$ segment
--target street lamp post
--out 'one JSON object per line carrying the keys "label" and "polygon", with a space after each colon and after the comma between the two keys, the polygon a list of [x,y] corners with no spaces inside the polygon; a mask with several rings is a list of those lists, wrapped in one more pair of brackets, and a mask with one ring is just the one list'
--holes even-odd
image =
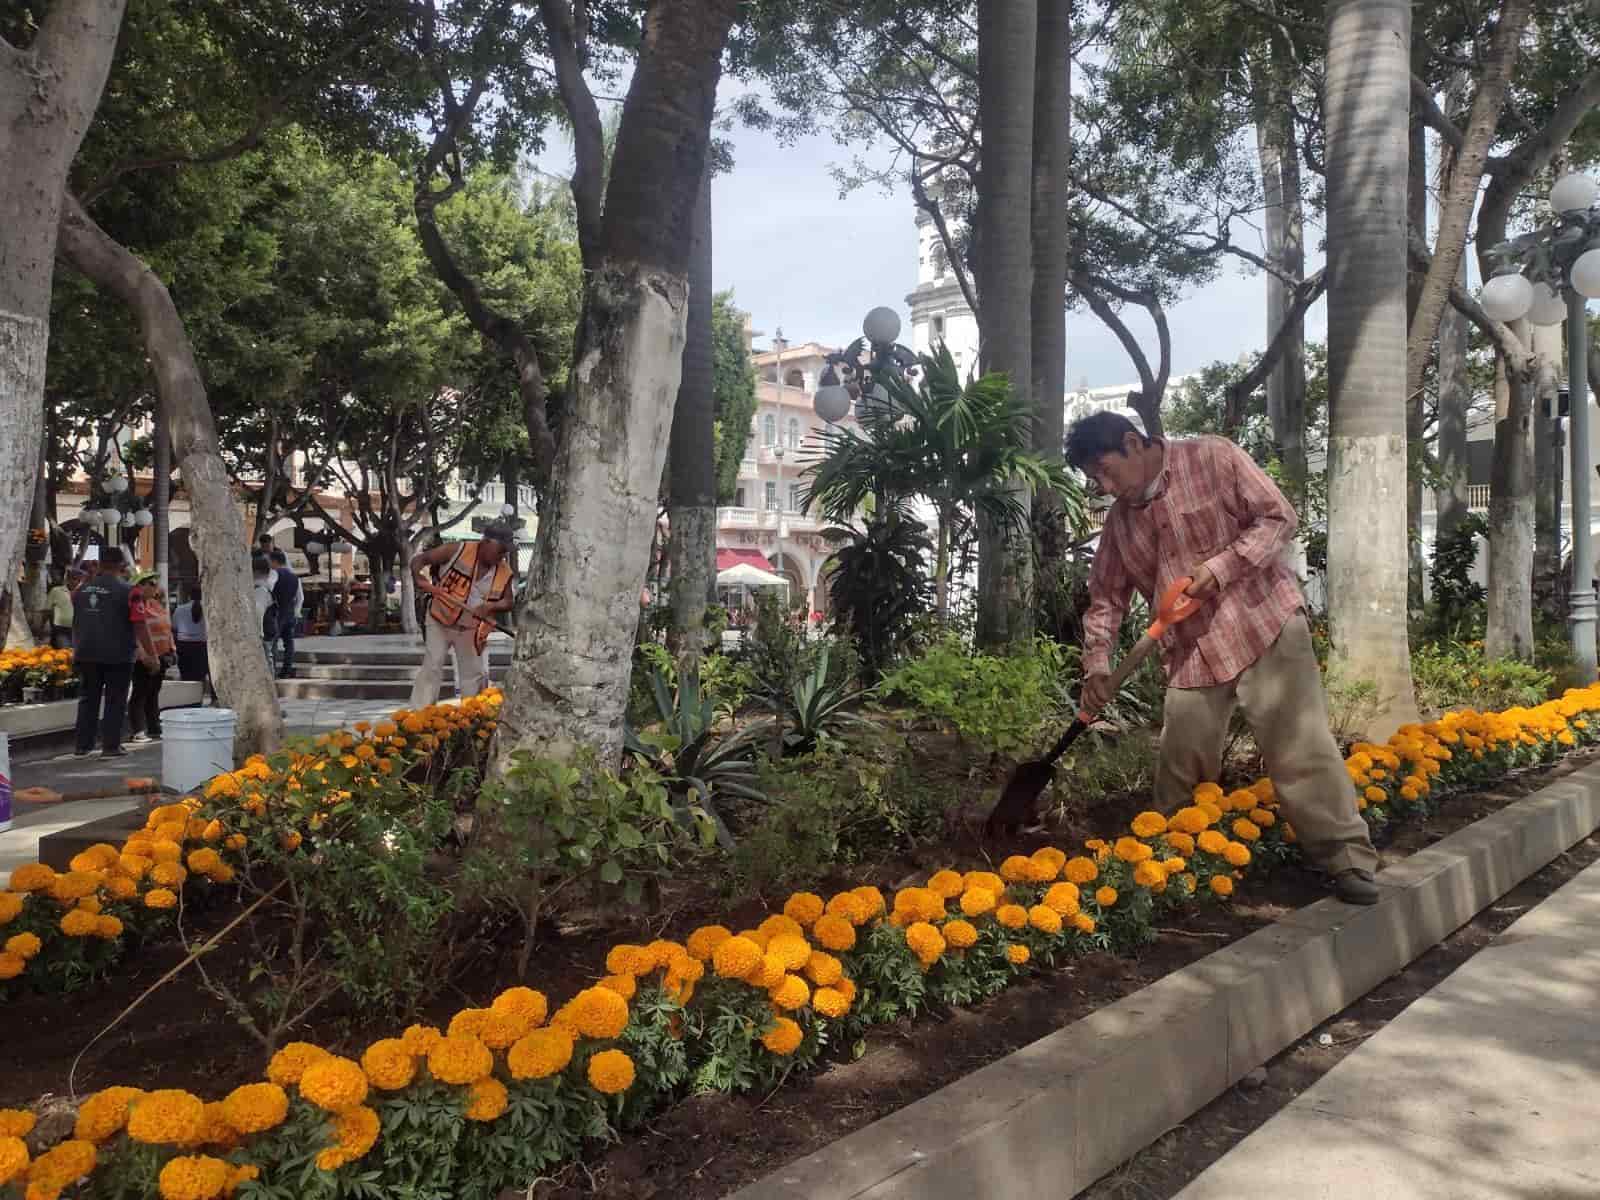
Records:
{"label": "street lamp post", "polygon": [[1486,314],[1505,323],[1525,318],[1540,326],[1566,323],[1571,426],[1569,442],[1572,509],[1572,569],[1568,613],[1572,651],[1581,683],[1596,681],[1596,602],[1590,517],[1591,477],[1586,299],[1600,297],[1600,210],[1594,208],[1600,185],[1586,175],[1570,174],[1555,182],[1549,200],[1557,216],[1554,222],[1491,249],[1487,255],[1496,266],[1494,275],[1483,287],[1480,298]]}

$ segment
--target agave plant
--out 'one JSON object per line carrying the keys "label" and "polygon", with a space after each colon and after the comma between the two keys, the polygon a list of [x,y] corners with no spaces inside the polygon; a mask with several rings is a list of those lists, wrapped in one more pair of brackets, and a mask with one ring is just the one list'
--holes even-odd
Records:
{"label": "agave plant", "polygon": [[688,825],[702,813],[714,826],[718,843],[731,849],[735,841],[716,807],[718,796],[736,796],[759,801],[765,800],[751,755],[754,739],[751,729],[719,737],[712,732],[717,718],[715,701],[701,689],[697,670],[684,673],[674,689],[659,666],[652,670],[650,687],[660,722],[641,732],[625,726],[625,748],[647,763],[665,779],[679,821]]}
{"label": "agave plant", "polygon": [[846,726],[867,724],[865,719],[848,708],[870,694],[870,689],[855,688],[849,680],[829,680],[829,648],[823,647],[810,673],[797,682],[789,692],[768,697],[768,704],[776,711],[773,718],[757,727],[757,731],[770,735],[775,728],[781,729],[783,751],[788,754],[801,754],[814,750],[821,736]]}

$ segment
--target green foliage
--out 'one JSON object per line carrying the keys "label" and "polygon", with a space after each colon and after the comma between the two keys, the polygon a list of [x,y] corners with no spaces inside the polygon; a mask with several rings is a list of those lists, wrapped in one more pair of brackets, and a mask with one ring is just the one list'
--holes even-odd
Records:
{"label": "green foliage", "polygon": [[928,560],[932,545],[919,524],[892,510],[888,515],[869,519],[862,529],[830,529],[825,536],[839,546],[830,559],[829,596],[835,630],[851,638],[861,661],[863,673],[868,680],[878,678],[906,648],[916,633],[918,620],[932,609],[933,592],[928,577]]}
{"label": "green foliage", "polygon": [[973,653],[959,639],[948,635],[883,680],[883,694],[902,697],[925,712],[953,726],[962,738],[998,756],[1015,756],[1033,749],[1043,723],[1058,712],[1061,702],[1059,683],[1066,662],[1062,647],[1044,638],[1001,655]]}
{"label": "green foliage", "polygon": [[545,912],[564,893],[581,886],[614,889],[630,905],[640,903],[647,879],[664,874],[673,865],[675,849],[682,840],[666,784],[650,770],[639,768],[622,780],[595,765],[592,754],[581,755],[576,765],[559,764],[518,750],[507,770],[484,786],[479,799],[481,826],[463,865],[462,879],[468,890],[516,913],[525,932],[516,967],[522,979]]}
{"label": "green foliage", "polygon": [[756,410],[756,376],[746,338],[746,314],[734,305],[732,291],[715,294],[713,301],[712,347],[713,357],[713,385],[715,412],[713,429],[716,463],[717,499],[720,504],[731,504],[736,490],[739,466],[748,443]]}
{"label": "green foliage", "polygon": [[1457,707],[1469,707],[1483,711],[1495,711],[1515,707],[1529,707],[1542,703],[1553,694],[1555,679],[1551,672],[1534,665],[1510,659],[1495,660],[1485,657],[1481,643],[1434,642],[1422,645],[1412,651],[1411,666],[1419,708],[1434,712]]}
{"label": "green foliage", "polygon": [[830,647],[823,645],[810,674],[798,682],[792,690],[769,698],[769,706],[775,710],[774,722],[781,728],[783,749],[786,754],[808,753],[815,748],[821,738],[847,726],[864,724],[863,718],[849,710],[849,706],[859,703],[869,692],[854,687],[848,678],[830,677]]}
{"label": "green foliage", "polygon": [[1432,603],[1432,631],[1435,636],[1447,638],[1459,637],[1474,626],[1481,626],[1482,608],[1486,595],[1484,589],[1472,579],[1471,574],[1477,555],[1477,539],[1488,535],[1487,523],[1481,514],[1471,514],[1453,529],[1436,540],[1430,576]]}

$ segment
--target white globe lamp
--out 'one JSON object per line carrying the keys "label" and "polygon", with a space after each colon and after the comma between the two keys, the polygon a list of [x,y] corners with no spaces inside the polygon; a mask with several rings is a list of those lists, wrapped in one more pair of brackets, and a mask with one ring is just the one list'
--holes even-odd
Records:
{"label": "white globe lamp", "polygon": [[147,509],[140,509],[134,515],[136,524],[142,528],[147,528],[153,524],[153,515],[151,511]]}
{"label": "white globe lamp", "polygon": [[509,518],[515,514],[515,509],[510,503],[506,503],[501,506],[500,512],[501,516]]}
{"label": "white globe lamp", "polygon": [[851,398],[848,389],[839,383],[838,378],[833,366],[829,364],[825,369],[818,388],[813,394],[813,407],[818,416],[828,423],[835,423],[843,419],[850,410]]}
{"label": "white globe lamp", "polygon": [[1552,326],[1561,324],[1567,317],[1567,307],[1565,299],[1547,283],[1534,284],[1532,303],[1527,314],[1527,319],[1533,324],[1539,326]]}
{"label": "white globe lamp", "polygon": [[138,523],[137,518],[134,512],[130,511],[122,514],[120,518],[121,525],[126,528],[132,528]]}
{"label": "white globe lamp", "polygon": [[893,309],[883,306],[872,308],[863,321],[862,330],[869,341],[875,345],[888,344],[894,342],[901,330],[901,322],[899,316]]}
{"label": "white globe lamp", "polygon": [[1516,321],[1525,316],[1534,300],[1532,284],[1521,273],[1511,272],[1494,276],[1484,286],[1480,295],[1480,300],[1485,311],[1491,318],[1504,322]]}
{"label": "white globe lamp", "polygon": [[1550,195],[1550,204],[1557,213],[1573,213],[1585,211],[1593,204],[1600,189],[1600,185],[1590,176],[1573,172],[1564,176],[1553,185]]}
{"label": "white globe lamp", "polygon": [[305,551],[308,556],[317,557],[321,556],[325,551],[326,547],[320,541],[314,540],[306,542]]}
{"label": "white globe lamp", "polygon": [[1600,246],[1593,246],[1578,257],[1570,269],[1569,277],[1572,287],[1581,295],[1589,299],[1600,298]]}
{"label": "white globe lamp", "polygon": [[125,477],[121,475],[113,475],[107,479],[105,485],[108,491],[114,494],[120,494],[128,489],[128,483]]}

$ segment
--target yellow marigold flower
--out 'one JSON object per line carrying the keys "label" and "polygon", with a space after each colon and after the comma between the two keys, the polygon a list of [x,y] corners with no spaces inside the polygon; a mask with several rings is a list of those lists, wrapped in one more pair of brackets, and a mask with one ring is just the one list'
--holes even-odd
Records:
{"label": "yellow marigold flower", "polygon": [[74,908],[66,913],[61,919],[59,925],[62,932],[70,937],[86,937],[94,934],[97,924],[97,915],[81,909]]}
{"label": "yellow marigold flower", "polygon": [[965,891],[980,890],[987,891],[997,896],[1001,895],[1005,890],[1005,881],[998,875],[992,872],[984,871],[969,871],[963,877],[963,886]]}
{"label": "yellow marigold flower", "polygon": [[[54,1200],[60,1190],[93,1172],[97,1159],[97,1148],[93,1143],[79,1139],[71,1139],[60,1143],[35,1159],[30,1169],[27,1200]],[[42,1181],[49,1190],[36,1191]]]}
{"label": "yellow marigold flower", "polygon": [[1152,847],[1134,837],[1119,837],[1112,849],[1116,857],[1130,864],[1135,864],[1148,860],[1153,854]]}
{"label": "yellow marigold flower", "polygon": [[843,966],[839,959],[830,954],[820,951],[815,951],[810,956],[804,968],[805,975],[814,983],[822,987],[830,986],[843,977]]}
{"label": "yellow marigold flower", "polygon": [[789,897],[783,908],[784,914],[803,927],[810,927],[825,912],[825,903],[821,896],[808,892],[797,892]]}
{"label": "yellow marigold flower", "polygon": [[1198,837],[1197,842],[1198,849],[1208,854],[1223,854],[1228,844],[1228,839],[1217,830],[1207,829]]}
{"label": "yellow marigold flower", "polygon": [[763,953],[759,945],[744,936],[735,936],[721,941],[714,949],[712,957],[713,968],[720,977],[737,979],[742,978],[762,962]]}
{"label": "yellow marigold flower", "polygon": [[1242,841],[1247,842],[1257,840],[1260,836],[1260,828],[1248,818],[1237,818],[1231,826],[1234,835]]}
{"label": "yellow marigold flower", "polygon": [[959,918],[947,922],[940,931],[949,947],[963,950],[975,945],[978,935],[977,928],[970,922]]}
{"label": "yellow marigold flower", "polygon": [[210,844],[222,839],[225,829],[220,820],[212,819],[206,823],[201,833],[202,839]]}
{"label": "yellow marigold flower", "polygon": [[130,1139],[146,1144],[167,1144],[180,1145],[198,1141],[206,1125],[204,1104],[199,1098],[186,1091],[178,1089],[163,1089],[144,1094],[133,1099],[129,1110],[126,1129]]}
{"label": "yellow marigold flower", "polygon": [[611,1039],[621,1035],[629,1020],[629,1008],[626,1000],[610,989],[596,987],[583,990],[575,998],[575,1014],[578,1031],[585,1036],[600,1039]]}
{"label": "yellow marigold flower", "polygon": [[1010,929],[1019,929],[1024,927],[1028,920],[1027,910],[1020,905],[1014,904],[1006,904],[999,907],[995,912],[996,920],[1003,926]]}
{"label": "yellow marigold flower", "polygon": [[1078,911],[1081,900],[1081,895],[1078,886],[1069,882],[1060,882],[1052,885],[1046,892],[1042,902],[1064,917],[1069,917]]}
{"label": "yellow marigold flower", "polygon": [[1166,880],[1166,873],[1159,863],[1151,860],[1147,860],[1136,865],[1133,874],[1134,882],[1140,886],[1148,888],[1153,888],[1160,884],[1164,884]]}
{"label": "yellow marigold flower", "polygon": [[914,920],[930,921],[943,918],[945,914],[945,899],[928,888],[912,887],[903,889],[895,894],[894,911]]}
{"label": "yellow marigold flower", "polygon": [[15,919],[21,912],[23,905],[24,897],[20,894],[9,891],[0,892],[0,925],[4,925]]}
{"label": "yellow marigold flower", "polygon": [[536,1029],[515,1043],[508,1052],[507,1065],[512,1077],[519,1080],[545,1078],[563,1071],[571,1060],[575,1044],[573,1035],[566,1030],[554,1026]]}
{"label": "yellow marigold flower", "polygon": [[1375,786],[1370,786],[1365,789],[1363,795],[1366,800],[1371,803],[1383,803],[1387,798],[1387,793],[1382,789]]}
{"label": "yellow marigold flower", "polygon": [[1028,946],[1018,943],[1008,945],[1006,952],[1008,960],[1014,965],[1019,966],[1026,964],[1032,956]]}
{"label": "yellow marigold flower", "polygon": [[22,1138],[32,1131],[36,1122],[36,1115],[30,1110],[10,1108],[0,1108],[0,1137],[13,1137]]}
{"label": "yellow marigold flower", "polygon": [[104,877],[103,872],[98,870],[88,871],[74,870],[56,876],[50,883],[48,890],[51,897],[63,904],[69,904],[81,898],[92,895],[99,887]]}
{"label": "yellow marigold flower", "polygon": [[212,1200],[222,1194],[231,1176],[230,1164],[221,1159],[209,1156],[181,1156],[169,1160],[161,1169],[158,1179],[159,1193],[163,1200]]}
{"label": "yellow marigold flower", "polygon": [[0,1135],[0,1188],[22,1177],[29,1167],[30,1158],[26,1144],[19,1135]]}
{"label": "yellow marigold flower", "polygon": [[446,1036],[433,1046],[427,1057],[428,1067],[433,1076],[441,1082],[449,1084],[469,1084],[489,1075],[493,1072],[493,1057],[488,1048],[476,1037]]}
{"label": "yellow marigold flower", "polygon": [[416,1060],[402,1039],[389,1038],[380,1040],[369,1046],[362,1056],[361,1065],[371,1085],[381,1090],[394,1091],[407,1087],[415,1076]]}
{"label": "yellow marigold flower", "polygon": [[541,991],[519,985],[503,991],[496,996],[490,1007],[493,1012],[519,1016],[527,1020],[530,1028],[543,1024],[548,1012],[548,999]]}
{"label": "yellow marigold flower", "polygon": [[690,934],[686,944],[687,952],[693,957],[704,962],[710,960],[717,947],[732,936],[732,932],[723,925],[709,925],[698,928]]}
{"label": "yellow marigold flower", "polygon": [[231,851],[237,851],[243,849],[247,843],[248,839],[242,834],[236,833],[228,835],[224,842],[225,847]]}
{"label": "yellow marigold flower", "polygon": [[597,986],[613,991],[625,1000],[631,1000],[637,992],[637,978],[629,973],[621,975],[607,975],[600,980]]}
{"label": "yellow marigold flower", "polygon": [[812,932],[818,943],[830,951],[846,951],[852,949],[856,942],[855,926],[845,916],[832,913],[828,913],[818,919],[813,928]]}
{"label": "yellow marigold flower", "polygon": [[792,1054],[799,1047],[804,1037],[800,1026],[790,1017],[780,1016],[776,1018],[774,1026],[763,1035],[761,1040],[766,1049],[775,1054],[785,1056]]}
{"label": "yellow marigold flower", "polygon": [[284,1088],[274,1082],[246,1084],[232,1090],[223,1101],[223,1113],[229,1125],[243,1134],[261,1133],[280,1126],[287,1117],[289,1100]]}
{"label": "yellow marigold flower", "polygon": [[216,850],[209,847],[203,847],[190,853],[186,860],[189,870],[199,874],[210,875],[217,871],[224,865],[220,855]]}
{"label": "yellow marigold flower", "polygon": [[1192,896],[1198,888],[1198,878],[1194,873],[1186,872],[1178,876],[1179,879],[1186,893]]}
{"label": "yellow marigold flower", "polygon": [[182,847],[173,841],[161,841],[152,844],[148,855],[156,864],[167,863],[177,863],[182,855]]}
{"label": "yellow marigold flower", "polygon": [[1159,865],[1168,877],[1184,872],[1188,866],[1185,859],[1181,857],[1173,857],[1161,861]]}
{"label": "yellow marigold flower", "polygon": [[835,916],[848,921],[854,926],[862,925],[873,915],[867,902],[852,892],[846,891],[835,894],[828,902],[826,912],[828,916]]}
{"label": "yellow marigold flower", "polygon": [[590,1059],[587,1069],[587,1076],[591,1085],[602,1094],[611,1095],[618,1094],[628,1089],[635,1080],[635,1067],[632,1059],[625,1053],[619,1050],[612,1049],[600,1052]]}
{"label": "yellow marigold flower", "polygon": [[18,955],[8,952],[0,952],[0,981],[12,979],[22,974],[26,967],[26,961]]}
{"label": "yellow marigold flower", "polygon": [[977,917],[994,910],[997,904],[997,894],[982,888],[972,888],[963,893],[960,902],[961,911],[968,917]]}
{"label": "yellow marigold flower", "polygon": [[804,931],[796,921],[789,917],[782,914],[774,914],[763,920],[758,927],[759,931],[767,941],[782,934],[788,934],[804,938]]}
{"label": "yellow marigold flower", "polygon": [[1166,832],[1168,824],[1166,819],[1162,814],[1152,811],[1144,811],[1137,815],[1131,823],[1132,832],[1136,837],[1146,839],[1152,838]]}
{"label": "yellow marigold flower", "polygon": [[503,1114],[508,1105],[509,1099],[506,1087],[493,1076],[473,1082],[469,1087],[468,1100],[464,1113],[467,1119],[482,1122],[493,1121]]}
{"label": "yellow marigold flower", "polygon": [[863,885],[851,890],[853,894],[867,905],[867,920],[887,910],[882,893],[878,888],[868,885]]}
{"label": "yellow marigold flower", "polygon": [[1048,877],[1040,882],[1052,880],[1060,873],[1067,859],[1067,854],[1055,847],[1041,847],[1030,856],[1035,863],[1041,864],[1048,869],[1049,873]]}
{"label": "yellow marigold flower", "polygon": [[1045,904],[1038,904],[1028,910],[1028,916],[1029,924],[1044,934],[1053,936],[1060,933],[1062,928],[1062,916],[1053,908]]}
{"label": "yellow marigold flower", "polygon": [[79,910],[97,916],[101,911],[101,904],[98,896],[87,896],[77,900],[75,907]]}
{"label": "yellow marigold flower", "polygon": [[832,1019],[838,1019],[847,1014],[852,1002],[844,993],[832,987],[821,987],[813,994],[812,1003],[814,1010],[821,1016]]}
{"label": "yellow marigold flower", "polygon": [[1097,878],[1099,871],[1098,865],[1090,858],[1083,856],[1077,856],[1067,860],[1062,869],[1066,880],[1077,885],[1082,885],[1093,881]]}
{"label": "yellow marigold flower", "polygon": [[1085,934],[1092,934],[1096,927],[1095,921],[1087,914],[1081,912],[1072,918],[1072,923],[1077,930]]}
{"label": "yellow marigold flower", "polygon": [[345,1111],[365,1102],[368,1090],[368,1080],[360,1064],[346,1058],[330,1054],[309,1065],[299,1081],[299,1090],[303,1097],[324,1110],[336,1113]]}
{"label": "yellow marigold flower", "polygon": [[151,881],[162,887],[176,888],[181,886],[187,879],[187,870],[176,862],[156,864],[152,869],[150,875]]}
{"label": "yellow marigold flower", "polygon": [[481,1030],[489,1014],[489,1010],[484,1008],[468,1008],[459,1011],[453,1016],[447,1027],[447,1035],[455,1037],[477,1037]]}
{"label": "yellow marigold flower", "polygon": [[9,937],[4,944],[4,950],[25,960],[31,958],[38,953],[42,945],[41,941],[35,933],[26,932]]}
{"label": "yellow marigold flower", "polygon": [[69,862],[69,870],[73,873],[102,871],[116,864],[120,855],[115,847],[105,843],[96,844],[73,856]]}
{"label": "yellow marigold flower", "polygon": [[1170,830],[1162,836],[1164,844],[1177,853],[1186,857],[1194,854],[1195,840],[1193,836],[1178,830]]}
{"label": "yellow marigold flower", "polygon": [[777,955],[783,963],[786,971],[797,971],[804,967],[813,951],[805,938],[792,935],[780,935],[772,938],[765,951],[769,955]]}
{"label": "yellow marigold flower", "polygon": [[1002,880],[1009,883],[1021,883],[1030,881],[1030,861],[1027,857],[1019,855],[1010,855],[1001,864],[999,873]]}
{"label": "yellow marigold flower", "polygon": [[363,1106],[338,1115],[331,1121],[331,1131],[336,1139],[335,1144],[322,1151],[316,1160],[319,1169],[334,1170],[364,1156],[376,1141],[380,1128],[380,1122],[376,1110]]}
{"label": "yellow marigold flower", "polygon": [[98,1142],[109,1138],[123,1129],[128,1119],[130,1102],[144,1095],[143,1088],[115,1086],[104,1089],[89,1096],[79,1108],[74,1129],[74,1137],[91,1142]]}
{"label": "yellow marigold flower", "polygon": [[652,969],[653,965],[649,956],[643,947],[625,943],[612,946],[606,957],[606,970],[612,974],[641,975]]}
{"label": "yellow marigold flower", "polygon": [[810,999],[810,989],[804,979],[797,975],[788,974],[773,988],[769,991],[769,997],[777,1008],[784,1011],[794,1011],[806,1005]]}
{"label": "yellow marigold flower", "polygon": [[408,1027],[403,1033],[400,1039],[414,1057],[425,1057],[444,1035],[436,1027],[429,1025],[415,1024]]}
{"label": "yellow marigold flower", "polygon": [[116,901],[125,901],[133,899],[138,893],[138,887],[134,880],[121,876],[109,878],[103,888],[110,899]]}
{"label": "yellow marigold flower", "polygon": [[1252,858],[1250,850],[1244,844],[1237,842],[1229,842],[1225,848],[1224,857],[1229,864],[1236,867],[1243,867],[1249,864]]}
{"label": "yellow marigold flower", "polygon": [[1102,908],[1111,908],[1118,902],[1119,894],[1115,888],[1108,886],[1100,886],[1095,893],[1096,903]]}
{"label": "yellow marigold flower", "polygon": [[1276,822],[1277,818],[1270,810],[1258,808],[1253,810],[1248,814],[1251,821],[1261,829],[1271,828]]}
{"label": "yellow marigold flower", "polygon": [[1245,812],[1254,807],[1256,802],[1255,793],[1247,789],[1236,789],[1235,791],[1228,793],[1219,806],[1225,811]]}
{"label": "yellow marigold flower", "polygon": [[95,920],[94,936],[104,940],[114,940],[122,935],[124,929],[123,922],[114,915],[105,914],[97,916]]}
{"label": "yellow marigold flower", "polygon": [[948,900],[959,896],[965,888],[961,874],[949,869],[942,869],[937,871],[930,877],[926,886],[931,891],[943,899]]}
{"label": "yellow marigold flower", "polygon": [[329,1052],[314,1044],[303,1042],[290,1042],[277,1051],[269,1062],[267,1070],[268,1080],[280,1086],[296,1085],[310,1066],[321,1059],[329,1056]]}
{"label": "yellow marigold flower", "polygon": [[1216,875],[1211,878],[1209,884],[1211,890],[1216,896],[1226,897],[1231,895],[1234,889],[1233,880],[1225,875]]}
{"label": "yellow marigold flower", "polygon": [[906,928],[906,941],[925,969],[929,968],[943,953],[946,947],[945,939],[938,929],[928,922],[914,922]]}

